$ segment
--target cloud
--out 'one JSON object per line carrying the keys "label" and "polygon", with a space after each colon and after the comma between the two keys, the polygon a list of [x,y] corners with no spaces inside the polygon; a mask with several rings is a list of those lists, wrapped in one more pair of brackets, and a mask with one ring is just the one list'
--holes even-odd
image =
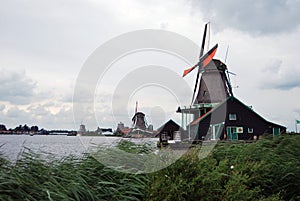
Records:
{"label": "cloud", "polygon": [[300,108],[298,107],[294,109],[293,112],[297,114],[297,116],[300,116]]}
{"label": "cloud", "polygon": [[237,0],[228,0],[224,1],[214,0],[193,0],[196,9],[201,11],[204,18],[212,22],[217,28],[222,30],[229,27],[256,35],[263,34],[270,34],[293,31],[300,23],[299,19],[300,15],[299,9],[300,7],[300,1],[296,0],[266,0],[262,1],[244,0],[243,1]]}
{"label": "cloud", "polygon": [[13,72],[15,71],[9,71],[4,69],[0,69],[1,74],[0,79],[0,101],[7,101],[11,103],[19,105],[26,104],[30,103],[32,99],[31,99],[34,94],[34,90],[36,86],[36,83],[28,77],[26,75],[25,71]]}
{"label": "cloud", "polygon": [[299,83],[300,75],[300,71],[296,68],[292,66],[289,67],[280,60],[276,59],[271,59],[268,63],[264,69],[262,70],[262,74],[265,74],[269,76],[264,76],[264,80],[261,81],[261,87],[264,89],[273,89],[286,90],[290,90],[294,88],[300,87],[300,81]]}
{"label": "cloud", "polygon": [[4,110],[6,107],[4,104],[0,104],[0,112]]}
{"label": "cloud", "polygon": [[18,106],[11,106],[5,111],[0,111],[1,117],[1,122],[7,125],[7,128],[13,128],[18,125],[25,125],[23,124],[32,125],[37,125],[41,128],[52,129],[78,129],[74,127],[73,114],[71,106],[61,105],[56,108],[56,113],[52,112],[50,107],[48,107],[49,103],[41,104],[32,104],[28,107]]}

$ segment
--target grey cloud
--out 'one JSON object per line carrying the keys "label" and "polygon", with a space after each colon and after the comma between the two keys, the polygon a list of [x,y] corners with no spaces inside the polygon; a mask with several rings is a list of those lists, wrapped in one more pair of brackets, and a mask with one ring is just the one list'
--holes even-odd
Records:
{"label": "grey cloud", "polygon": [[47,107],[41,104],[36,104],[38,105],[32,105],[27,108],[30,112],[32,114],[35,116],[41,116],[41,117],[45,116],[49,114],[49,110],[48,112]]}
{"label": "grey cloud", "polygon": [[4,123],[7,127],[8,128],[13,128],[19,125],[25,125],[23,124],[32,125],[36,125],[36,123],[32,117],[32,115],[28,112],[15,106],[8,109],[7,112],[2,112],[1,117],[2,123]]}
{"label": "grey cloud", "polygon": [[37,125],[41,128],[52,129],[76,129],[74,126],[73,115],[71,107],[61,107],[57,114],[53,114],[49,111],[45,105],[41,104],[29,106],[26,111],[22,109],[17,106],[12,107],[7,110],[7,112],[1,112],[1,121],[9,127],[14,127],[21,124],[33,125]]}
{"label": "grey cloud", "polygon": [[4,104],[0,104],[0,111],[3,111],[6,107]]}
{"label": "grey cloud", "polygon": [[0,100],[3,101],[7,101],[14,104],[26,104],[30,103],[34,94],[34,90],[36,86],[36,83],[28,77],[26,76],[25,71],[16,72],[8,71],[4,69],[1,69],[0,72],[1,72],[0,81]]}
{"label": "grey cloud", "polygon": [[273,59],[269,61],[269,62],[263,70],[263,72],[270,73],[274,73],[278,74],[280,71],[281,67],[283,63],[283,61],[278,59]]}
{"label": "grey cloud", "polygon": [[67,63],[71,60],[77,60],[86,50],[90,51],[89,46],[94,48],[95,42],[99,39],[99,35],[103,34],[101,27],[107,27],[112,24],[108,19],[103,20],[106,12],[103,8],[97,6],[91,2],[81,1],[21,1],[11,0],[1,4],[0,11],[1,15],[0,24],[2,28],[0,41],[6,48],[20,51],[24,54],[28,54],[39,55],[39,58],[43,58],[52,61],[59,60]]}
{"label": "grey cloud", "polygon": [[292,111],[298,115],[300,115],[300,108],[297,108]]}
{"label": "grey cloud", "polygon": [[229,27],[243,31],[254,35],[265,34],[271,34],[291,31],[298,27],[300,22],[299,20],[300,16],[299,8],[300,8],[300,0],[263,0],[265,1],[257,0],[228,0],[224,1],[214,0],[193,0],[196,9],[200,9],[203,13],[204,20],[210,20],[214,25],[214,27],[220,30]]}
{"label": "grey cloud", "polygon": [[293,67],[287,67],[285,63],[284,64],[281,60],[275,59],[268,62],[270,63],[262,70],[261,74],[264,75],[262,80],[260,84],[262,88],[267,89],[292,90],[291,89],[295,88],[300,87],[300,81],[299,83],[300,77],[300,71],[297,69]]}
{"label": "grey cloud", "polygon": [[7,117],[12,118],[18,118],[22,117],[24,120],[27,119],[28,119],[29,115],[26,111],[22,110],[17,107],[13,107],[9,109],[8,110],[6,114]]}

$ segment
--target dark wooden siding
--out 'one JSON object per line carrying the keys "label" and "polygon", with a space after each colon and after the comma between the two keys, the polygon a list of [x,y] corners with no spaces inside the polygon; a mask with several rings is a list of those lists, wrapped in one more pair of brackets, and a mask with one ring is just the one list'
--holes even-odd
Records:
{"label": "dark wooden siding", "polygon": [[[265,133],[272,133],[271,124],[259,116],[251,109],[235,99],[229,99],[227,102],[227,114],[226,121],[225,123],[226,127],[232,126],[233,127],[243,127],[243,133],[239,133],[238,135],[238,139],[241,140],[246,140],[253,139],[254,135],[258,136]],[[236,114],[236,120],[229,120],[229,114]],[[252,128],[253,129],[253,133],[248,133],[248,128]]]}
{"label": "dark wooden siding", "polygon": [[[224,135],[227,131],[227,127],[243,127],[243,133],[238,133],[238,140],[249,140],[254,138],[254,135],[258,136],[264,134],[268,133],[273,134],[273,128],[280,128],[281,132],[285,132],[285,127],[272,123],[267,121],[256,113],[250,108],[242,103],[234,97],[230,97],[223,103],[213,110],[207,115],[199,122],[197,139],[201,140],[204,135],[205,137],[207,133],[211,124],[216,124],[220,123],[225,122],[225,125],[220,137],[220,139],[224,139]],[[229,120],[229,114],[236,114],[236,120]],[[248,133],[249,128],[253,129],[253,133]]]}

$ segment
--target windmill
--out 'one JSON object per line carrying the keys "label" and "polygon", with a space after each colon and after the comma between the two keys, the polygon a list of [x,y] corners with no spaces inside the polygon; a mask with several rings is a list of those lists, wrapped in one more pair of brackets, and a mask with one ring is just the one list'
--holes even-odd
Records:
{"label": "windmill", "polygon": [[[199,61],[197,64],[185,70],[184,69],[183,77],[193,71],[194,69],[198,68],[196,80],[193,92],[192,101],[191,105],[196,105],[202,103],[216,103],[220,102],[224,100],[229,96],[233,96],[232,88],[229,77],[229,72],[225,64],[219,60],[213,59],[218,47],[218,43],[205,54],[203,56],[205,44],[208,24],[205,25],[205,26],[201,48],[200,50]],[[199,89],[198,87],[199,79],[200,80]],[[197,90],[198,94],[196,95]]]}
{"label": "windmill", "polygon": [[204,54],[204,50],[207,32],[208,23],[206,24],[204,30],[201,48],[200,50],[199,61],[193,66],[183,71],[183,77],[184,77],[191,72],[197,68],[197,74],[191,102],[191,106],[185,106],[182,108],[178,108],[177,112],[182,114],[182,128],[186,128],[189,136],[189,139],[193,138],[191,131],[191,122],[192,122],[199,117],[205,114],[217,105],[225,100],[230,96],[234,96],[233,95],[232,89],[229,77],[229,73],[227,67],[224,63],[219,60],[213,58],[216,53],[219,44],[217,44],[211,48],[208,52]]}
{"label": "windmill", "polygon": [[135,113],[132,119],[133,127],[133,128],[138,129],[146,130],[147,126],[148,126],[145,118],[145,114],[141,112],[138,112],[138,102],[136,101]]}

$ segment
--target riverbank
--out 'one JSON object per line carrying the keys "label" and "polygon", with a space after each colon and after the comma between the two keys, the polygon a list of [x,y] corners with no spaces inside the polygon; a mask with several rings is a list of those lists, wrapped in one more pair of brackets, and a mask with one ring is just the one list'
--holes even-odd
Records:
{"label": "riverbank", "polygon": [[[50,161],[43,160],[37,155],[26,150],[16,163],[11,163],[2,156],[0,160],[0,200],[110,200],[296,200],[300,198],[300,135],[285,135],[277,138],[267,137],[254,143],[219,143],[214,149],[209,156],[201,160],[198,156],[200,147],[193,148],[173,164],[159,171],[146,174],[127,174],[108,168],[100,163],[93,157],[87,154],[81,157],[67,157]],[[137,146],[129,141],[120,146],[122,150],[132,153],[143,153],[149,151],[147,146]]]}

